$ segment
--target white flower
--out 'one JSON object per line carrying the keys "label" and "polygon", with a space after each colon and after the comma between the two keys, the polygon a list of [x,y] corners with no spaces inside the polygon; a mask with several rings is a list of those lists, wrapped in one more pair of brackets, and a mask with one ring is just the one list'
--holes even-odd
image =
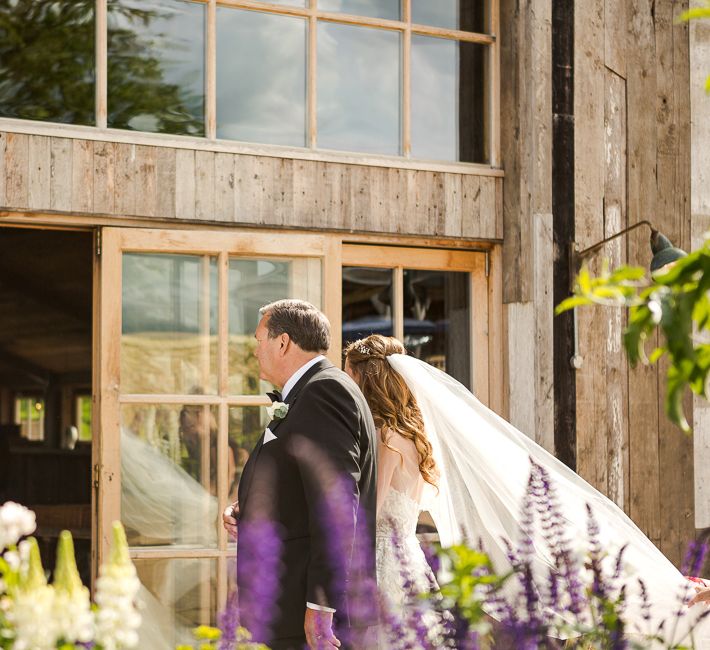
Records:
{"label": "white flower", "polygon": [[0,509],[0,550],[16,544],[21,537],[32,534],[36,528],[36,520],[34,512],[17,503],[8,500]]}
{"label": "white flower", "polygon": [[9,567],[11,571],[17,571],[20,567],[21,562],[20,558],[20,554],[16,551],[7,551],[3,556]]}
{"label": "white flower", "polygon": [[274,401],[271,405],[267,406],[266,409],[268,414],[271,419],[284,419],[287,414],[289,409],[289,405],[283,402],[278,401]]}
{"label": "white flower", "polygon": [[109,563],[102,567],[96,585],[95,601],[99,608],[96,614],[96,641],[105,650],[118,650],[136,647],[139,640],[137,631],[140,626],[141,618],[136,606],[136,597],[140,588],[140,583],[134,566],[130,559],[124,530],[120,524],[116,522],[113,529],[113,543]]}
{"label": "white flower", "polygon": [[45,585],[43,586],[36,586],[30,589],[20,589],[15,592],[8,608],[7,617],[12,626],[15,638],[12,650],[49,650],[56,647],[57,635],[56,620],[53,609],[54,603],[54,591],[51,586]]}
{"label": "white flower", "polygon": [[92,616],[89,590],[82,584],[76,564],[73,542],[71,535],[68,531],[63,531],[60,536],[57,557],[57,564],[54,575],[55,602],[54,611],[58,637],[68,644],[92,641],[94,634],[94,620]]}

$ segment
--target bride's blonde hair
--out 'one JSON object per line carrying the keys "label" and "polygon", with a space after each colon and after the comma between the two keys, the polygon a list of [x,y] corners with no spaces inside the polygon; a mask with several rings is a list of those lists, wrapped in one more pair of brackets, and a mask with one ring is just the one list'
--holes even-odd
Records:
{"label": "bride's blonde hair", "polygon": [[395,338],[375,334],[349,344],[345,349],[345,358],[357,377],[357,382],[367,401],[373,416],[376,426],[380,428],[383,444],[394,451],[398,451],[388,443],[390,436],[396,433],[406,439],[414,442],[419,458],[419,470],[424,480],[434,486],[438,483],[439,474],[433,455],[432,447],[424,432],[424,424],[421,412],[412,393],[401,375],[394,370],[387,360],[387,356],[394,354],[406,354],[406,350],[400,341]]}

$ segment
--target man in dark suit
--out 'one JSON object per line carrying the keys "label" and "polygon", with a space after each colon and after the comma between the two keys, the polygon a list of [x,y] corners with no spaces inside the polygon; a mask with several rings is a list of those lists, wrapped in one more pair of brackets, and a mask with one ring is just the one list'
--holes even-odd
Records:
{"label": "man in dark suit", "polygon": [[[334,628],[345,635],[350,627],[364,624],[349,617],[347,590],[355,541],[369,559],[357,569],[374,583],[374,531],[376,502],[375,427],[367,404],[356,383],[324,357],[331,341],[328,319],[310,303],[294,300],[283,300],[264,306],[255,334],[261,378],[283,387],[283,395],[274,396],[276,411],[243,470],[236,503],[223,514],[225,528],[237,539],[237,566],[240,602],[249,597],[240,569],[241,538],[236,530],[258,520],[274,522],[281,534],[281,556],[280,595],[273,605],[274,617],[269,638],[262,639],[275,650],[301,649],[306,642],[312,648],[340,647]],[[332,498],[335,484],[346,502],[346,516],[328,522],[328,492]],[[343,556],[334,562],[333,547]]]}

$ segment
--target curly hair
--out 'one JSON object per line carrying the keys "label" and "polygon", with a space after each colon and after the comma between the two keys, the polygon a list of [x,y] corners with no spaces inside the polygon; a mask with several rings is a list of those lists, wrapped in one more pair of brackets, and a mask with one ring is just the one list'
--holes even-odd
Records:
{"label": "curly hair", "polygon": [[403,344],[395,338],[375,334],[348,344],[344,351],[345,359],[354,373],[371,410],[376,425],[381,431],[382,442],[390,449],[401,453],[389,444],[390,436],[396,434],[414,442],[419,458],[419,471],[425,481],[436,487],[438,482],[439,474],[433,455],[432,446],[425,434],[422,414],[411,391],[401,375],[394,370],[387,360],[387,356],[394,354],[407,354]]}

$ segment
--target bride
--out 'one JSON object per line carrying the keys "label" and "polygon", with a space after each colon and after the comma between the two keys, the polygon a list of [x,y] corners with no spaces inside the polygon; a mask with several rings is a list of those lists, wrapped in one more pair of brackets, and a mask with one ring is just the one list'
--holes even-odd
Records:
{"label": "bride", "polygon": [[[520,506],[526,493],[531,461],[545,469],[554,485],[568,538],[579,545],[580,554],[587,546],[587,505],[591,507],[599,527],[599,544],[606,554],[602,563],[608,575],[613,575],[617,556],[624,545],[623,564],[626,577],[625,615],[629,632],[650,633],[679,610],[679,602],[691,595],[687,580],[619,508],[560,461],[477,400],[463,385],[430,365],[406,355],[403,344],[391,337],[373,335],[350,344],[345,350],[346,370],[363,390],[378,428],[377,537],[377,576],[380,589],[393,608],[406,606],[405,579],[414,580],[419,591],[437,586],[415,535],[418,513],[425,508],[433,516],[443,547],[459,543],[481,544],[500,576],[512,570],[506,544],[509,540],[515,547],[520,537]],[[688,642],[687,633],[702,613],[698,607],[687,610],[681,605],[683,613],[669,630],[661,627],[660,636],[674,634],[664,642]],[[532,566],[536,584],[543,588],[556,563],[546,546],[534,544]],[[694,629],[695,647],[710,648],[710,634],[704,624]],[[565,612],[544,611],[548,619],[564,623]],[[410,575],[401,576],[402,559],[406,561]],[[646,591],[638,584],[641,577]]]}

